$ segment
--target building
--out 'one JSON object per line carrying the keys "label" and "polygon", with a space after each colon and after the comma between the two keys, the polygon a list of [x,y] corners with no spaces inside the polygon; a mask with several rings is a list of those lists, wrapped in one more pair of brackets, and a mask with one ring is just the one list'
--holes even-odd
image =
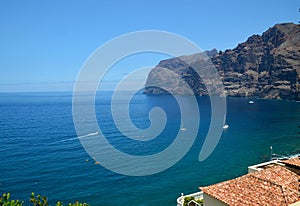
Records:
{"label": "building", "polygon": [[[186,195],[185,197],[192,196],[203,199],[204,201],[204,206],[222,206],[229,205],[238,206],[267,205],[271,206],[275,205],[286,206],[300,206],[300,156],[283,160],[275,160],[251,166],[248,167],[248,174],[242,176],[237,178],[212,185],[204,187],[200,187],[201,192],[195,193],[190,195]],[[177,199],[177,205],[183,205],[181,203],[184,198],[183,196]]]}
{"label": "building", "polygon": [[248,174],[234,179],[212,185],[205,187],[200,187],[203,193],[204,206],[245,205],[249,206],[254,205],[280,205],[293,206],[300,205],[300,187],[299,183],[300,179],[300,161],[299,157],[286,160],[276,160],[261,164],[248,167],[249,172]]}

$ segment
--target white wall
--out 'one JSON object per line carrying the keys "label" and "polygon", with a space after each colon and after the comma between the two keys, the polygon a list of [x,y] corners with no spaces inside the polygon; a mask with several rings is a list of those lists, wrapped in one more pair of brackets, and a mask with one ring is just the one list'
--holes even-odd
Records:
{"label": "white wall", "polygon": [[204,206],[226,206],[228,205],[224,203],[215,198],[214,198],[211,196],[205,193],[204,193],[203,197],[204,201]]}

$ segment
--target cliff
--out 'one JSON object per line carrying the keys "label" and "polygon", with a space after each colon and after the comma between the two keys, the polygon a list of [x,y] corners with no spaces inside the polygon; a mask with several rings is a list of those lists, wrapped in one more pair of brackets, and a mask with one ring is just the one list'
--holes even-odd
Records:
{"label": "cliff", "polygon": [[[246,42],[239,44],[236,48],[217,52],[217,50],[207,51],[205,56],[201,53],[183,57],[164,60],[159,63],[149,74],[145,86],[144,93],[149,94],[159,94],[166,93],[166,91],[157,87],[149,86],[154,84],[159,85],[163,83],[164,88],[174,94],[182,95],[187,94],[187,90],[180,85],[176,78],[170,78],[163,68],[167,68],[182,77],[196,95],[207,95],[207,90],[201,78],[196,73],[193,68],[206,70],[213,65],[217,70],[223,83],[227,96],[252,97],[280,99],[300,100],[300,24],[285,23],[283,24],[278,24],[270,28],[261,35],[254,35],[248,38]],[[213,80],[205,84],[214,84]]]}

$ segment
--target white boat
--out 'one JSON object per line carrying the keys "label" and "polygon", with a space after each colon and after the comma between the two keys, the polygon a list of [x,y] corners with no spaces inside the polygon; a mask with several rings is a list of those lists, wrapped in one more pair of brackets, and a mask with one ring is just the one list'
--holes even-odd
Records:
{"label": "white boat", "polygon": [[251,101],[250,99],[249,104],[254,104],[254,101]]}
{"label": "white boat", "polygon": [[229,128],[229,125],[228,124],[224,124],[223,129],[225,129]]}
{"label": "white boat", "polygon": [[183,127],[184,128],[179,129],[182,131],[186,131],[187,129]]}

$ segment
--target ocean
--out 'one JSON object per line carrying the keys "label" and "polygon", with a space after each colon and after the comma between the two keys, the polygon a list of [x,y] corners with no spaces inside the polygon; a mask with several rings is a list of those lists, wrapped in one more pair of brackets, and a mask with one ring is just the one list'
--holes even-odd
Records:
{"label": "ocean", "polygon": [[[166,170],[155,174],[144,176],[127,176],[113,172],[98,164],[87,153],[77,137],[72,116],[72,92],[50,92],[46,93],[0,93],[0,157],[1,161],[0,180],[0,193],[10,192],[12,197],[28,201],[31,192],[47,196],[51,205],[59,200],[65,203],[79,201],[95,205],[109,206],[114,205],[148,206],[159,205],[176,205],[176,199],[182,193],[187,194],[197,192],[199,187],[234,178],[247,173],[247,166],[270,160],[270,145],[275,154],[287,156],[300,153],[300,103],[291,101],[241,98],[228,97],[226,122],[230,127],[225,129],[217,146],[211,155],[203,162],[198,161],[198,156],[207,133],[211,114],[210,102],[208,97],[197,97],[200,111],[200,125],[197,137],[191,148],[181,160]],[[129,108],[131,120],[139,129],[144,129],[150,126],[148,115],[151,108],[160,107],[164,109],[168,118],[165,128],[159,137],[150,141],[138,141],[126,138],[117,129],[110,110],[111,100],[111,92],[103,92],[96,97],[95,106],[97,119],[101,128],[111,145],[123,152],[133,155],[150,155],[162,151],[172,143],[180,127],[180,115],[179,106],[171,95],[150,96],[138,92],[130,103]],[[114,162],[114,156],[108,154],[107,158]],[[249,104],[250,100],[254,100],[254,104]]]}

